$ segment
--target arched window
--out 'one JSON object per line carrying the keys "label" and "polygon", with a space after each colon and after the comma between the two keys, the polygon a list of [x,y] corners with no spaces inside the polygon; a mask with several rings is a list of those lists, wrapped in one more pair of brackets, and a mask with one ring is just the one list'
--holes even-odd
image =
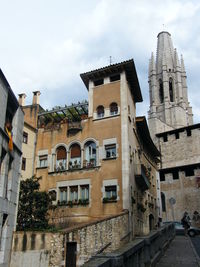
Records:
{"label": "arched window", "polygon": [[74,169],[81,168],[81,149],[79,144],[75,143],[76,144],[71,145],[70,150],[70,156],[69,167],[70,169]]}
{"label": "arched window", "polygon": [[164,97],[163,84],[162,80],[160,78],[159,83],[159,93],[160,103],[163,103],[164,101]]}
{"label": "arched window", "polygon": [[114,115],[118,114],[118,107],[117,103],[114,102],[110,104],[110,115]]}
{"label": "arched window", "polygon": [[169,90],[170,102],[173,102],[174,101],[173,92],[173,81],[171,77],[169,80]]}
{"label": "arched window", "polygon": [[59,146],[56,151],[56,169],[57,171],[61,170],[65,170],[66,168],[66,160],[67,156],[66,149],[64,146]]}
{"label": "arched window", "polygon": [[163,212],[166,212],[166,206],[165,195],[162,191],[161,193],[161,197],[162,209]]}
{"label": "arched window", "polygon": [[52,190],[50,191],[49,192],[49,196],[51,201],[56,201],[57,194],[56,190]]}
{"label": "arched window", "polygon": [[104,107],[101,105],[97,107],[97,117],[100,118],[104,117]]}
{"label": "arched window", "polygon": [[84,150],[85,152],[84,167],[88,167],[87,168],[96,166],[96,146],[95,142],[91,141],[88,141],[85,145]]}

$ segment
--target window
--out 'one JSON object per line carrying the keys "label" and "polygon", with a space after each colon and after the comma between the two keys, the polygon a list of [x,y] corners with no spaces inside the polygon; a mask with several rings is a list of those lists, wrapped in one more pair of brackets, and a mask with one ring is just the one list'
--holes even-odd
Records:
{"label": "window", "polygon": [[189,167],[185,169],[185,175],[186,177],[190,176],[194,176],[194,169],[191,167]]}
{"label": "window", "polygon": [[2,152],[0,158],[0,174],[1,172],[1,167],[6,154],[6,152],[2,147]]}
{"label": "window", "polygon": [[173,102],[174,101],[173,94],[173,82],[171,78],[170,77],[169,84],[169,90],[170,102]]}
{"label": "window", "polygon": [[27,144],[28,142],[28,133],[24,132],[23,133],[23,143]]}
{"label": "window", "polygon": [[94,81],[94,86],[98,86],[104,84],[104,79],[99,79]]}
{"label": "window", "polygon": [[179,139],[179,132],[176,132],[175,134],[175,138],[178,139]]}
{"label": "window", "polygon": [[168,137],[167,134],[163,136],[163,141],[166,142],[168,141]]}
{"label": "window", "polygon": [[88,141],[85,145],[85,154],[84,167],[88,167],[87,168],[96,166],[96,144],[92,141]]}
{"label": "window", "polygon": [[21,169],[25,171],[26,169],[26,158],[22,158],[22,164]]}
{"label": "window", "polygon": [[81,185],[80,188],[80,194],[81,200],[89,200],[89,185]]}
{"label": "window", "polygon": [[67,203],[67,187],[61,187],[59,188],[60,192],[59,197],[60,202],[62,202],[66,201]]}
{"label": "window", "polygon": [[56,201],[56,194],[57,196],[56,190],[53,190],[49,191],[49,196],[51,201]]}
{"label": "window", "polygon": [[187,130],[187,136],[191,136],[192,134],[191,129],[187,129],[186,132]]}
{"label": "window", "polygon": [[105,198],[112,200],[116,200],[117,198],[117,186],[115,185],[111,185],[113,186],[105,186]]}
{"label": "window", "polygon": [[41,167],[47,167],[48,165],[48,159],[47,155],[42,155],[44,156],[39,156],[39,167],[43,168]]}
{"label": "window", "polygon": [[101,105],[97,107],[97,117],[99,118],[103,118],[104,116],[104,107]]}
{"label": "window", "polygon": [[74,169],[81,168],[81,149],[79,144],[73,144],[70,149],[70,154],[69,169]]}
{"label": "window", "polygon": [[172,173],[173,177],[173,180],[178,180],[179,178],[179,174],[178,170],[174,170]]}
{"label": "window", "polygon": [[111,103],[110,108],[110,115],[114,115],[118,114],[118,107],[117,103],[113,103],[115,102]]}
{"label": "window", "polygon": [[163,181],[165,181],[165,174],[162,172],[160,172],[160,179],[161,183]]}
{"label": "window", "polygon": [[162,209],[163,212],[166,212],[166,206],[165,195],[162,191],[161,193],[161,197]]}
{"label": "window", "polygon": [[110,77],[110,82],[112,82],[120,80],[120,74],[115,75],[111,76]]}
{"label": "window", "polygon": [[164,101],[164,97],[163,84],[162,80],[160,78],[159,83],[159,93],[160,103],[163,103]]}
{"label": "window", "polygon": [[57,148],[56,153],[56,170],[65,170],[66,168],[66,161],[67,155],[66,150],[64,146],[61,146]]}
{"label": "window", "polygon": [[106,145],[105,148],[106,154],[106,158],[116,158],[116,144],[111,144],[113,145]]}
{"label": "window", "polygon": [[75,202],[79,201],[78,200],[78,186],[71,186],[69,187],[70,189],[70,201]]}

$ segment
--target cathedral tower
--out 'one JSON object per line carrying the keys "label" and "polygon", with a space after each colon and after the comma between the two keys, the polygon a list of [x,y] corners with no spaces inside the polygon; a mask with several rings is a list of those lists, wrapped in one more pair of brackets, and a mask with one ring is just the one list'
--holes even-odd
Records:
{"label": "cathedral tower", "polygon": [[187,91],[186,75],[183,58],[181,55],[181,63],[179,60],[178,54],[176,50],[173,46],[170,33],[163,31],[158,34],[156,62],[154,58],[153,52],[149,64],[149,83],[150,99],[149,122],[149,126],[152,137],[154,140],[155,134],[170,130],[175,129],[193,124],[193,118],[192,109],[189,105]]}

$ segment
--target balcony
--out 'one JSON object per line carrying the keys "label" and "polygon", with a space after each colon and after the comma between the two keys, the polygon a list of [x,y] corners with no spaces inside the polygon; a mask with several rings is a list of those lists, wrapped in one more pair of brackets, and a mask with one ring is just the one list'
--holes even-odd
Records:
{"label": "balcony", "polygon": [[135,179],[137,184],[140,188],[143,191],[148,190],[150,188],[150,184],[149,180],[147,176],[147,171],[146,167],[142,164],[135,164]]}
{"label": "balcony", "polygon": [[82,130],[81,121],[78,121],[74,122],[68,122],[68,129],[67,131],[68,135],[71,134],[75,134],[80,131]]}

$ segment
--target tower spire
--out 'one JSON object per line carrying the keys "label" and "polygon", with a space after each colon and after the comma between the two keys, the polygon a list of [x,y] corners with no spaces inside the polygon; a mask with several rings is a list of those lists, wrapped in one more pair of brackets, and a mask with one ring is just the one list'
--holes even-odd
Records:
{"label": "tower spire", "polygon": [[174,49],[170,33],[166,31],[163,31],[158,34],[157,39],[157,46],[156,63],[154,60],[153,53],[151,54],[151,58],[149,64],[149,84],[150,100],[149,121],[150,131],[152,127],[153,132],[152,137],[156,133],[181,127],[187,126],[189,120],[189,124],[193,124],[192,117],[192,110],[189,106],[187,91],[186,74],[183,59],[181,55],[181,63],[180,63],[177,51],[178,50]]}

